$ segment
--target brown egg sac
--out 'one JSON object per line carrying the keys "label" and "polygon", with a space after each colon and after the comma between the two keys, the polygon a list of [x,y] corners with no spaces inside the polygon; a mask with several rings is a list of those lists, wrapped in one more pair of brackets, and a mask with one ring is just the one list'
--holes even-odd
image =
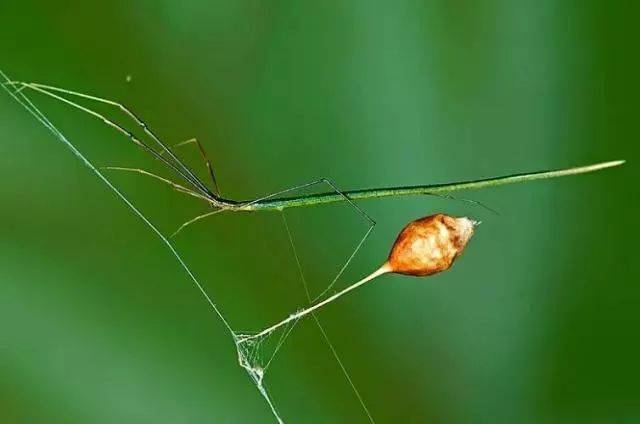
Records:
{"label": "brown egg sac", "polygon": [[457,218],[443,214],[435,214],[411,222],[401,231],[393,246],[386,264],[390,272],[407,275],[418,276],[428,276],[449,269],[455,260],[462,252],[474,232],[474,228],[479,223],[466,217]]}

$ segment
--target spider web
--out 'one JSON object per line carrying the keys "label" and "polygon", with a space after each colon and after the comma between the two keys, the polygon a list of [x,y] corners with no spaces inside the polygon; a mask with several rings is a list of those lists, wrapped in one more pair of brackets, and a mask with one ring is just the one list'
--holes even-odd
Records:
{"label": "spider web", "polygon": [[[265,385],[265,377],[272,363],[301,318],[295,318],[274,330],[250,334],[240,333],[232,327],[228,320],[197,278],[169,239],[85,156],[75,146],[35,105],[23,92],[25,85],[14,85],[8,77],[0,70],[0,76],[4,81],[2,85],[5,91],[31,114],[61,142],[110,189],[115,193],[118,198],[156,234],[174,257],[217,316],[223,323],[236,347],[238,363],[248,374],[267,404],[276,420],[280,423],[284,422]],[[287,236],[305,294],[307,306],[322,298],[333,289],[374,228],[375,222],[332,183],[324,178],[299,186],[290,188],[249,202],[251,203],[321,184],[327,185],[336,193],[345,197],[345,200],[369,225],[365,233],[336,275],[320,294],[313,297],[306,279],[290,226],[284,211],[281,211],[283,226]],[[374,422],[369,410],[324,327],[314,311],[311,317],[336,361],[368,420]],[[38,90],[101,119],[136,141],[127,130],[99,114],[55,94]],[[172,152],[156,139],[159,144],[173,157]],[[106,100],[84,95],[80,95],[92,100]],[[149,131],[143,123],[146,132],[155,139],[155,135]],[[136,120],[135,116],[127,110],[122,109]],[[104,101],[113,105],[117,104],[110,101]],[[66,92],[71,95],[80,93]]]}

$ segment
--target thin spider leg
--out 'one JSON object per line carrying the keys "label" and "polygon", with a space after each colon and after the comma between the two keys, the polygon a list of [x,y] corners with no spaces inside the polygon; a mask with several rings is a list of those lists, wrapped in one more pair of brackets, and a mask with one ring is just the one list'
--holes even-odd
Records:
{"label": "thin spider leg", "polygon": [[130,172],[138,173],[147,176],[154,178],[169,185],[177,191],[190,195],[209,202],[210,199],[198,193],[172,181],[158,175],[150,172],[143,169],[135,168],[122,167],[110,166],[99,167],[105,170],[110,170]]}
{"label": "thin spider leg", "polygon": [[363,211],[355,202],[336,186],[333,182],[326,178],[323,178],[322,181],[330,186],[334,191],[345,199],[363,218],[369,222],[370,226],[375,226],[376,222]]}
{"label": "thin spider leg", "polygon": [[[20,82],[11,82],[4,85],[19,85],[20,89],[16,90],[16,94],[23,89],[28,88],[47,95],[55,99],[89,114],[94,117],[103,121],[104,123],[125,135],[132,140],[132,142],[145,150],[155,156],[158,157],[158,153],[130,132],[123,127],[108,119],[104,115],[82,106],[65,98],[52,93],[32,84]],[[157,158],[168,166],[172,167],[177,172],[179,172],[172,163],[168,163],[165,158]],[[180,174],[185,178],[185,175]]]}
{"label": "thin spider leg", "polygon": [[219,196],[220,192],[219,188],[212,164],[202,144],[198,139],[195,137],[173,145],[172,147],[179,147],[184,146],[188,144],[196,144],[199,152],[204,162],[212,182],[215,194]]}
{"label": "thin spider leg", "polygon": [[338,189],[336,185],[327,179],[323,181],[330,186],[350,204],[352,208],[364,218],[369,224],[368,229],[350,256],[329,285],[317,296],[310,301],[310,303],[314,303],[332,289],[333,287],[340,278],[349,265],[366,241],[377,223],[370,217],[351,199],[339,189]]}
{"label": "thin spider leg", "polygon": [[[25,85],[19,85],[17,88],[16,87],[12,93],[12,95],[16,95],[17,96],[25,87],[26,89]],[[13,82],[6,82],[1,85],[6,86],[14,86],[15,88],[16,84]]]}
{"label": "thin spider leg", "polygon": [[38,87],[42,89],[60,92],[113,106],[119,109],[127,115],[142,128],[145,133],[149,136],[178,164],[182,171],[189,175],[200,188],[208,194],[212,194],[206,186],[189,168],[184,165],[165,143],[161,141],[146,123],[135,113],[123,104],[112,100],[100,97],[52,86],[45,85],[43,84],[31,83],[34,87]]}
{"label": "thin spider leg", "polygon": [[[336,186],[333,182],[326,178],[321,179],[313,182],[311,184],[315,184],[324,183],[330,186],[336,193],[345,198],[346,202],[360,215],[368,222],[369,226],[365,234],[358,244],[355,249],[330,284],[326,287],[324,291],[314,298],[309,300],[311,304],[327,293],[334,286],[364,244],[376,225],[376,222],[368,215],[351,199]],[[281,192],[274,195],[285,194]],[[257,201],[266,200],[264,199],[260,199]]]}
{"label": "thin spider leg", "polygon": [[325,178],[321,178],[307,183],[295,186],[272,193],[265,196],[242,203],[238,205],[239,209],[245,208],[252,205],[262,201],[266,200],[283,195],[288,193],[306,188],[325,182],[326,180]]}
{"label": "thin spider leg", "polygon": [[184,223],[173,232],[169,237],[172,238],[179,234],[183,230],[188,226],[194,223],[209,217],[228,210],[228,208],[221,208],[213,211],[202,214],[195,217]]}
{"label": "thin spider leg", "polygon": [[500,213],[496,210],[481,202],[476,200],[465,198],[459,198],[449,194],[445,194],[447,195],[436,195],[438,196],[447,199],[464,202],[471,204],[475,206],[478,206],[496,215],[500,215]]}
{"label": "thin spider leg", "polygon": [[115,102],[108,100],[60,88],[40,84],[16,82],[28,88],[47,95],[91,115],[125,135],[136,144],[155,157],[169,167],[192,185],[204,195],[212,196],[212,194],[208,188],[174,155],[166,145],[157,139],[157,138],[147,127],[140,124],[146,133],[151,135],[152,139],[160,145],[164,151],[166,150],[175,163],[171,162],[138,138],[133,133],[122,126],[109,119],[104,115],[89,108],[85,107],[66,98],[52,92],[54,91],[107,104],[121,109],[129,116],[133,118],[137,123],[142,122],[128,109]]}

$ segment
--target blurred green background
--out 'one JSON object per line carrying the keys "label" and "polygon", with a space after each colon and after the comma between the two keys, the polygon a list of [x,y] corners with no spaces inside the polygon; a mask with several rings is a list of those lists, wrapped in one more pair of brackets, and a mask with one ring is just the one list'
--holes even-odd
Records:
{"label": "blurred green background", "polygon": [[[640,423],[640,289],[637,263],[638,215],[638,100],[637,7],[634,2],[574,1],[451,2],[291,1],[161,1],[60,2],[30,1],[0,3],[0,68],[13,78],[56,85],[120,100],[133,107],[169,143],[198,137],[210,152],[223,194],[238,199],[251,198],[324,176],[347,188],[444,182],[626,158],[626,166],[590,175],[463,193],[500,211],[499,217],[462,202],[425,197],[361,202],[379,225],[338,286],[342,287],[374,269],[384,258],[398,230],[409,220],[438,211],[468,215],[484,221],[464,256],[451,271],[427,280],[389,275],[335,303],[318,314],[377,423]],[[164,246],[128,209],[49,133],[5,93],[0,94],[0,423],[274,423],[263,399],[238,364],[232,340]],[[178,247],[235,328],[255,331],[304,304],[304,294],[279,214],[221,215],[195,225],[175,240]],[[286,423],[367,422],[367,418],[311,319],[299,323],[266,375],[266,384]],[[367,227],[345,204],[290,211],[290,222],[307,279],[315,294],[327,285]],[[87,156],[99,165],[137,166],[172,176],[112,130],[88,116],[33,93],[32,99]],[[190,217],[206,211],[206,206],[142,176],[110,174],[114,181],[167,234]],[[204,177],[203,167],[193,148],[179,152]]]}

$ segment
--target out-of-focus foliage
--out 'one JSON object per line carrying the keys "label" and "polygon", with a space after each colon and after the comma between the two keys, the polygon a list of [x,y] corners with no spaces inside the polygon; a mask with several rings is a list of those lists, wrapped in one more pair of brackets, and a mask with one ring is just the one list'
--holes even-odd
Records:
{"label": "out-of-focus foliage", "polygon": [[[14,78],[48,83],[121,100],[136,110],[170,143],[198,136],[210,153],[224,195],[246,199],[324,176],[344,188],[441,182],[625,158],[627,166],[593,175],[465,193],[501,211],[498,217],[467,204],[428,197],[360,203],[379,225],[339,286],[371,271],[385,256],[397,230],[411,219],[437,211],[469,215],[485,222],[453,270],[428,280],[389,276],[340,300],[318,314],[377,422],[497,423],[636,422],[640,419],[639,313],[640,291],[636,254],[638,204],[637,137],[637,14],[629,2],[417,2],[123,1],[70,3],[32,0],[0,3],[0,67]],[[237,363],[233,345],[224,329],[163,246],[118,200],[42,127],[4,93],[0,101],[0,417],[2,423],[273,422],[265,403]],[[195,225],[175,241],[235,328],[258,329],[303,304],[304,294],[278,214],[219,216]],[[267,385],[286,422],[367,422],[363,412],[311,320],[300,322],[267,376]],[[289,216],[309,284],[317,291],[326,286],[366,227],[345,205],[292,211]],[[87,155],[99,165],[140,166],[172,176],[102,123],[36,94],[32,98]],[[112,174],[114,181],[167,233],[207,207],[141,176]],[[192,167],[203,170],[195,150],[180,150]]]}

